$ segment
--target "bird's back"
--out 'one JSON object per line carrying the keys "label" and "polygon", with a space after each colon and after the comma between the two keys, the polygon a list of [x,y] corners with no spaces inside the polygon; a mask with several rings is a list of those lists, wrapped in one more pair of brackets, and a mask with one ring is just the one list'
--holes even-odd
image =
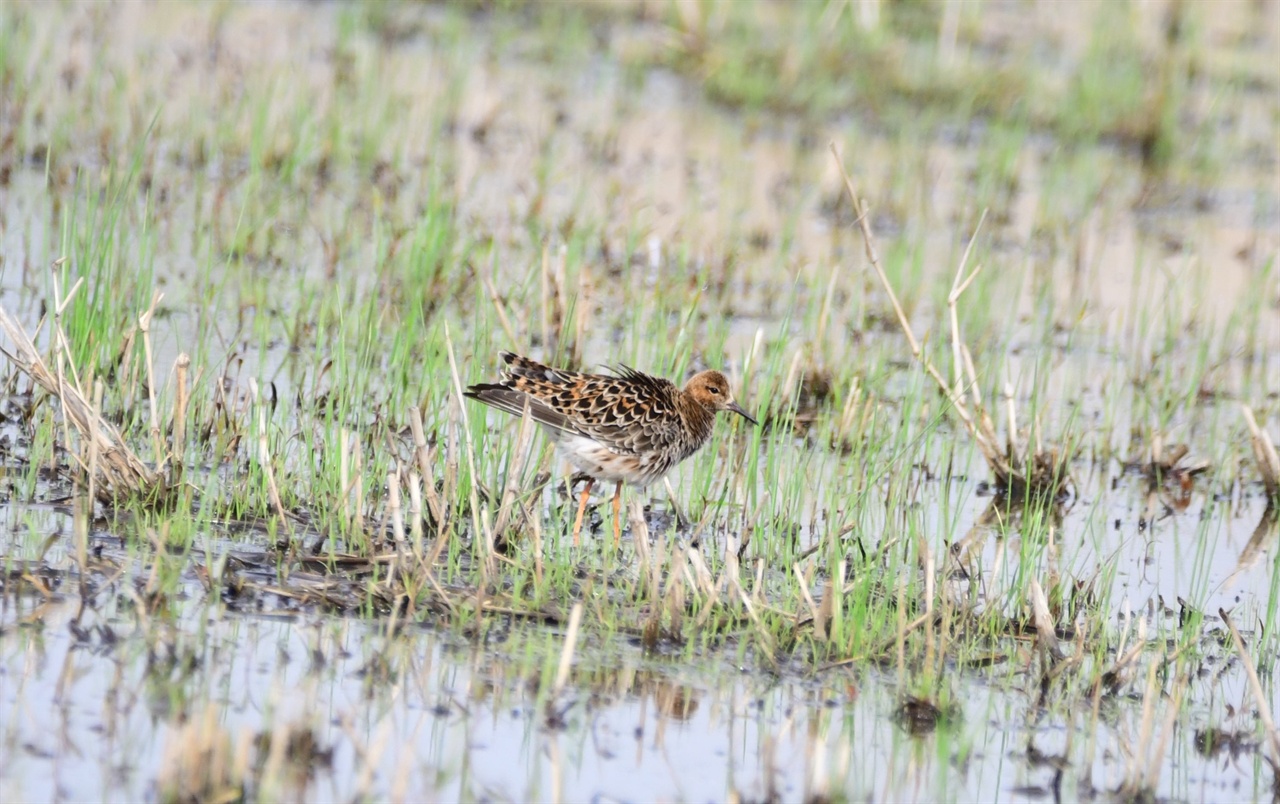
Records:
{"label": "bird's back", "polygon": [[500,354],[508,366],[501,383],[472,386],[466,395],[516,415],[522,415],[527,404],[534,419],[552,430],[558,439],[566,437],[586,438],[618,454],[644,458],[659,475],[697,449],[710,431],[711,416],[693,416],[695,431],[690,432],[687,412],[680,409],[680,390],[669,381],[625,367],[617,368],[614,375],[600,375],[555,368],[510,352]]}

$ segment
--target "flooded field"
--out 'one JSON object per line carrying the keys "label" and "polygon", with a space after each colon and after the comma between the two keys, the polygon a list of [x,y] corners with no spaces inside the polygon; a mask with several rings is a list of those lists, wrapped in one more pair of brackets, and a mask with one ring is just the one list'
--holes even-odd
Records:
{"label": "flooded field", "polygon": [[[221,800],[1266,800],[1280,791],[1277,528],[1280,407],[1280,3],[1082,5],[865,2],[383,5],[0,5],[0,490],[0,799]],[[538,429],[462,398],[466,386],[498,377],[501,349],[588,372],[624,364],[680,382],[699,369],[720,368],[759,427],[721,416],[710,443],[658,485],[624,490],[621,544],[614,546],[610,486],[593,496],[580,547],[569,537],[580,485]]]}

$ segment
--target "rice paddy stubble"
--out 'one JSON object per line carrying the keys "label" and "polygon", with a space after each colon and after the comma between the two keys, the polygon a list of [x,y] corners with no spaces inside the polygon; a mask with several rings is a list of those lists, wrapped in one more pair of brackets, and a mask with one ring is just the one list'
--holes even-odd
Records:
{"label": "rice paddy stubble", "polygon": [[[994,230],[985,270],[958,308],[986,399],[1017,402],[1015,439],[1089,430],[1071,470],[1095,479],[1064,511],[1023,510],[976,495],[987,470],[919,372],[855,256],[862,244],[819,207],[835,191],[807,147],[789,147],[783,168],[798,176],[784,216],[741,188],[773,176],[769,157],[729,181],[697,167],[744,148],[739,117],[662,102],[660,78],[641,109],[680,126],[682,159],[700,181],[724,181],[721,206],[698,206],[684,181],[627,182],[642,169],[626,104],[579,91],[558,128],[525,124],[557,106],[554,93],[498,94],[487,109],[463,108],[457,79],[407,88],[386,63],[406,56],[349,11],[337,10],[338,45],[313,85],[281,65],[247,71],[240,96],[159,120],[147,136],[133,116],[115,113],[104,153],[144,153],[132,191],[105,194],[75,138],[80,82],[44,93],[54,133],[43,170],[62,217],[39,231],[89,231],[67,190],[116,205],[97,235],[104,248],[74,253],[59,286],[109,277],[135,246],[155,277],[99,297],[91,321],[71,312],[62,326],[89,349],[73,353],[80,372],[106,379],[104,409],[125,427],[141,455],[152,454],[150,394],[161,411],[174,410],[173,357],[193,355],[187,482],[199,490],[178,513],[137,503],[98,507],[88,538],[90,598],[79,627],[99,649],[126,634],[117,673],[142,672],[156,694],[106,725],[132,737],[109,750],[108,763],[147,767],[147,746],[164,737],[137,725],[151,701],[159,728],[201,722],[202,700],[227,711],[247,691],[190,648],[196,621],[239,632],[222,644],[239,678],[260,667],[280,679],[280,705],[330,713],[299,679],[334,673],[338,717],[311,724],[321,744],[337,746],[332,789],[354,795],[404,777],[419,757],[440,774],[407,786],[455,791],[493,786],[473,752],[390,750],[402,734],[480,732],[528,688],[549,689],[572,602],[589,614],[557,709],[560,724],[522,756],[530,769],[609,722],[623,735],[663,696],[602,680],[598,666],[638,664],[668,681],[710,664],[685,699],[703,696],[692,733],[704,740],[729,730],[747,791],[809,783],[759,766],[811,722],[817,735],[794,750],[830,759],[827,789],[893,795],[903,788],[857,779],[915,778],[923,790],[1007,791],[1008,775],[957,778],[951,761],[1007,755],[1009,733],[1093,769],[1092,782],[1115,790],[1128,780],[1186,797],[1187,778],[1104,759],[1158,746],[1162,726],[1125,705],[1125,694],[1176,693],[1179,678],[1147,675],[1170,637],[1191,657],[1225,669],[1177,716],[1233,729],[1251,726],[1222,708],[1238,680],[1213,643],[1214,624],[1198,635],[1178,621],[1177,594],[1199,611],[1215,611],[1216,579],[1233,567],[1237,533],[1255,526],[1259,499],[1241,423],[1190,387],[1265,398],[1269,363],[1240,364],[1238,342],[1271,343],[1273,315],[1248,316],[1187,366],[1165,344],[1213,342],[1187,323],[1208,311],[1180,302],[1154,307],[1170,277],[1205,275],[1187,261],[1171,275],[1154,243],[1117,255],[1102,236],[1088,263],[1133,265],[1135,293],[1061,303],[1016,255],[1037,245],[1024,233],[1083,218],[1094,197],[1126,233],[1133,168],[1105,153],[1113,178],[1036,204],[1036,139],[1012,135],[936,153],[943,180],[990,163],[1000,170],[983,202],[1034,211]],[[443,339],[449,325],[464,383],[480,380],[484,359],[515,334],[586,361],[620,359],[678,377],[718,354],[750,366],[749,393],[772,407],[769,430],[733,440],[723,432],[674,473],[693,523],[684,539],[661,503],[638,513],[655,539],[643,585],[628,553],[569,552],[546,525],[568,518],[554,488],[531,482],[552,460],[536,448],[519,468],[511,455],[479,450],[471,466]],[[896,191],[868,176],[872,207],[911,209],[886,251],[886,267],[914,323],[943,332],[951,270],[977,188],[959,178],[950,197],[895,169]],[[58,564],[56,527],[32,517],[6,552],[7,644],[61,658],[77,632],[60,630],[56,598],[78,571]],[[16,463],[31,498],[59,500],[76,463],[51,399],[18,395]],[[1215,464],[1185,509],[1166,504],[1118,466],[1136,422],[1141,442],[1174,433]],[[396,543],[390,476],[408,501],[419,447],[407,434],[408,406],[418,405],[441,518],[425,523],[422,556]],[[483,32],[445,11],[446,24],[414,23],[430,68],[470,77]],[[224,734],[234,757],[280,756],[289,722],[247,717]],[[884,717],[909,702],[962,711],[928,736],[906,736]],[[980,529],[962,596],[949,597],[944,557],[971,526]],[[321,611],[380,617],[356,642],[302,645],[307,620],[352,633],[363,626]],[[1253,577],[1234,621],[1274,620],[1274,586]],[[503,553],[481,534],[499,519],[514,468],[530,480],[507,508],[516,523]],[[1041,586],[1066,663],[1044,656],[1030,581]],[[5,280],[24,322],[34,330],[45,294],[21,289],[7,252]],[[128,53],[103,47],[93,56],[134,86],[167,71],[129,68]],[[574,158],[576,137],[615,139],[616,168]],[[859,132],[857,165],[900,164],[906,156]],[[235,37],[217,34],[225,57],[188,68],[217,74],[248,62]],[[162,281],[166,295],[151,320],[152,372],[140,334],[127,336]],[[575,761],[604,769],[620,743],[606,728]],[[503,178],[526,175],[525,131],[541,174],[530,191]],[[1021,340],[1008,308],[1054,323]],[[555,278],[559,310],[543,328],[542,275]],[[521,61],[522,86],[556,85],[560,78]],[[257,618],[287,617],[288,627],[258,637],[242,633]],[[30,276],[62,253],[37,235]],[[520,733],[546,727],[543,697],[532,716],[518,703]],[[270,550],[285,517],[301,538],[294,549]],[[253,762],[229,761],[233,779],[259,790]],[[831,728],[822,700],[858,723],[857,733]],[[41,738],[5,758],[40,768]],[[1080,377],[1096,378],[1098,392],[1067,412]],[[40,124],[23,117],[18,153],[31,153]],[[38,53],[43,17],[13,28],[32,31],[24,53]],[[1080,725],[1077,704],[1097,701],[1107,716]],[[133,631],[160,662],[132,664]],[[639,302],[610,318],[619,282]],[[1013,773],[1050,789],[1031,759]],[[583,132],[577,102],[608,123]],[[30,734],[23,718],[4,717],[17,745]],[[221,24],[236,30],[254,10],[231,9]],[[774,670],[776,676],[725,674],[725,665]],[[1091,775],[1066,772],[1061,783],[1079,793]],[[864,410],[844,426],[844,392]],[[545,790],[534,769],[515,791]],[[1076,323],[1063,344],[1049,336],[1064,321]],[[82,29],[104,41],[110,17]],[[487,425],[472,416],[469,437],[479,444]],[[277,644],[306,663],[269,659]],[[1081,734],[1064,745],[1051,741],[1056,729]],[[840,391],[820,399],[812,376]],[[1243,783],[1267,779],[1258,759]],[[265,735],[259,749],[234,729]],[[805,683],[800,675],[848,659]],[[285,789],[274,769],[262,789]],[[927,354],[945,368],[946,347]]]}

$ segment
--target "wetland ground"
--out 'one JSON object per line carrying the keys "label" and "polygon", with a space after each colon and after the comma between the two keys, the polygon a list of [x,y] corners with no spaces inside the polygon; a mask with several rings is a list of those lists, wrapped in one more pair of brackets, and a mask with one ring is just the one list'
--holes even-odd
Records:
{"label": "wetland ground", "polygon": [[[1280,468],[1265,432],[1280,433],[1280,10],[1277,2],[632,2],[613,4],[0,4],[0,568],[0,800],[314,800],[1266,800],[1280,791],[1276,483]],[[711,444],[650,491],[627,490],[625,536],[614,548],[610,507],[597,497],[581,548],[567,538],[575,503],[564,467],[535,428],[462,401],[461,388],[494,376],[501,348],[588,369],[622,363],[679,380],[700,368],[722,368],[762,427],[721,421]]]}

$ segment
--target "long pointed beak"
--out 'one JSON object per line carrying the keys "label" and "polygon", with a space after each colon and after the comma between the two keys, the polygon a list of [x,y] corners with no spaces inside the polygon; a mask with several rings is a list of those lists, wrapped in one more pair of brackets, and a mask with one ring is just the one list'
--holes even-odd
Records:
{"label": "long pointed beak", "polygon": [[739,405],[735,402],[733,402],[728,405],[726,409],[737,413],[753,425],[759,426],[758,422]]}

